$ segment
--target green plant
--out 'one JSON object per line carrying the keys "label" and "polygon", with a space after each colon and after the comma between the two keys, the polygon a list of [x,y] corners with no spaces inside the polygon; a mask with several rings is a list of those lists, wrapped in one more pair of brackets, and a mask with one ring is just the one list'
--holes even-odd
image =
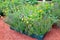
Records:
{"label": "green plant", "polygon": [[53,1],[54,6],[52,10],[52,15],[53,13],[56,17],[57,16],[58,19],[60,19],[60,14],[59,16],[60,12],[60,2],[56,2],[58,1],[54,2]]}
{"label": "green plant", "polygon": [[33,4],[38,4],[38,1],[37,3],[38,0],[26,0],[26,2],[28,2],[30,4],[35,5]]}
{"label": "green plant", "polygon": [[54,23],[56,23],[58,28],[60,28],[60,0],[53,0],[52,3],[53,5],[52,14],[57,17],[57,21]]}
{"label": "green plant", "polygon": [[[51,12],[52,7],[51,4],[46,2],[44,3],[40,2],[42,3],[36,5],[32,5],[27,3],[22,5],[22,4],[15,6],[15,4],[9,4],[10,6],[6,8],[8,9],[6,13],[7,13],[7,17],[6,22],[12,26],[10,27],[17,31],[23,33],[23,32],[28,35],[36,34],[37,35],[42,35],[46,33],[47,31],[48,33],[48,29],[49,31],[52,25],[56,20],[56,16],[54,16]],[[18,2],[18,4],[19,4],[19,3]],[[9,7],[10,7],[10,8],[9,9]]]}
{"label": "green plant", "polygon": [[60,2],[60,0],[51,0],[54,2]]}
{"label": "green plant", "polygon": [[[7,16],[8,15],[8,12],[12,11],[16,9],[13,9],[13,6],[14,8],[16,7],[17,8],[18,5],[20,7],[20,6],[23,6],[24,4],[26,4],[26,1],[28,4],[36,4],[37,3],[37,0],[0,0],[0,8],[4,13]],[[17,10],[18,10],[18,9]]]}

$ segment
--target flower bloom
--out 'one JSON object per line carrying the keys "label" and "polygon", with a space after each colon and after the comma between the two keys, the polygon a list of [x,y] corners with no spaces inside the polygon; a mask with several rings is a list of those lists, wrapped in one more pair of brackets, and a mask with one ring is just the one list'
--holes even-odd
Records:
{"label": "flower bloom", "polygon": [[42,9],[37,12],[43,13],[43,10]]}

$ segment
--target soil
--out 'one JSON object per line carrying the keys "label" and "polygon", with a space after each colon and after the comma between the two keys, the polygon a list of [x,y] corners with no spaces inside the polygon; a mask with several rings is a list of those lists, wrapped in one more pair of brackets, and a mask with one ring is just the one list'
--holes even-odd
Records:
{"label": "soil", "polygon": [[[4,18],[2,16],[2,20],[0,17],[0,40],[37,40],[34,38],[32,38],[23,34],[17,32],[10,29],[10,26],[3,21]],[[46,35],[44,39],[45,40],[60,40],[60,28],[58,28],[55,26],[56,27],[52,27],[52,28]]]}
{"label": "soil", "polygon": [[52,28],[46,35],[44,39],[45,40],[60,40],[60,27],[59,29],[55,23],[52,27]]}

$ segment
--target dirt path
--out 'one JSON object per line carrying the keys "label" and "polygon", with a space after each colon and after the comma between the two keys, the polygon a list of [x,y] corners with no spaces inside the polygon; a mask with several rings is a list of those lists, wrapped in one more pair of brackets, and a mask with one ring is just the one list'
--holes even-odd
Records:
{"label": "dirt path", "polygon": [[[14,31],[9,28],[10,26],[4,22],[2,22],[4,21],[0,19],[0,40],[37,40],[35,39],[22,34],[18,33]],[[45,40],[60,40],[60,29],[58,28],[52,28],[50,32],[48,32],[44,39]]]}

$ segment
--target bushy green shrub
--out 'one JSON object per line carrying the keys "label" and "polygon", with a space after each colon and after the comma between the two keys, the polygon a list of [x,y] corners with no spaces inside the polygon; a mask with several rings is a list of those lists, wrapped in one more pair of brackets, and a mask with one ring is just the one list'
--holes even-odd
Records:
{"label": "bushy green shrub", "polygon": [[[8,5],[10,6],[5,9],[3,10],[5,10],[7,14],[7,18],[6,21],[9,25],[10,23],[11,28],[12,28],[17,31],[23,33],[27,34],[28,35],[36,34],[37,35],[42,35],[46,33],[47,32],[49,31],[47,30],[51,30],[49,29],[53,26],[52,25],[56,20],[56,16],[54,16],[51,12],[52,6],[54,6],[49,3],[45,2],[45,3],[42,2],[36,5],[32,5],[28,3],[22,5],[18,3],[17,5],[9,3],[11,4]],[[6,9],[7,9],[7,10],[6,11]]]}
{"label": "bushy green shrub", "polygon": [[34,5],[32,4],[37,4],[37,0],[0,0],[0,10],[2,10],[7,17],[9,11],[16,10],[12,8],[14,7],[15,8],[16,6],[16,9],[18,5],[20,8],[21,4],[23,7],[24,3],[25,5],[27,1],[28,4]]}

